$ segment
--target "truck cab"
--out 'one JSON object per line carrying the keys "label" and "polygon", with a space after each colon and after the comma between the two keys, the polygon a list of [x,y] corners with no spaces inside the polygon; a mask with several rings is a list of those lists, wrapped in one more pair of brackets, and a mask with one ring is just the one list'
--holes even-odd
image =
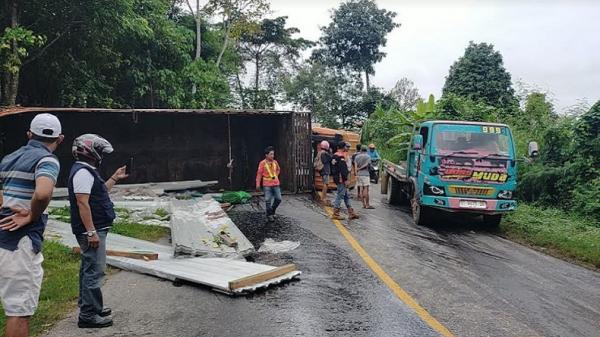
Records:
{"label": "truck cab", "polygon": [[479,122],[451,121],[428,121],[420,124],[412,137],[407,156],[407,161],[396,165],[388,162],[384,164],[386,188],[381,189],[388,194],[391,201],[409,200],[415,223],[424,224],[430,222],[432,210],[436,209],[449,212],[464,212],[482,214],[485,222],[492,226],[498,226],[503,214],[516,208],[517,202],[513,197],[517,182],[517,161],[514,141],[510,128],[504,124]]}

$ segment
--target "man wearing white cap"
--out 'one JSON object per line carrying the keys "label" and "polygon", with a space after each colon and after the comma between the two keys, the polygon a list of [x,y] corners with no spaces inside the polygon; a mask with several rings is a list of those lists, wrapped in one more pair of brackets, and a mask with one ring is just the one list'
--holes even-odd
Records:
{"label": "man wearing white cap", "polygon": [[6,337],[29,336],[29,317],[33,315],[37,307],[43,275],[42,265],[43,257],[41,252],[43,236],[48,216],[43,213],[50,202],[60,167],[58,159],[53,153],[64,139],[59,119],[50,114],[38,114],[32,121],[27,135],[30,141],[18,150],[4,157],[0,164],[0,296],[6,317]]}

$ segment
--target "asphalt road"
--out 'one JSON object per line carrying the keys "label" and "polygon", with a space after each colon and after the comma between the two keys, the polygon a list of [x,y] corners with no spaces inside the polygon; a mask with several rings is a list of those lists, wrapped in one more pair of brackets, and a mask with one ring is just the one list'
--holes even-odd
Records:
{"label": "asphalt road", "polygon": [[[287,196],[281,207],[281,215],[276,224],[266,224],[256,204],[240,207],[230,215],[257,248],[266,238],[300,241],[300,247],[290,252],[279,254],[256,254],[256,262],[278,265],[293,262],[303,271],[301,280],[248,297],[234,298],[212,292],[203,288],[187,285],[178,287],[159,279],[127,272],[120,272],[110,277],[105,286],[105,302],[113,308],[115,327],[99,330],[81,330],[76,327],[76,312],[56,325],[47,336],[66,337],[92,334],[96,336],[439,336],[436,332],[402,301],[373,273],[320,208],[316,207],[307,196]],[[466,225],[470,220],[451,221],[445,217],[441,224],[431,228],[416,227],[405,209],[381,204],[375,195],[376,210],[362,210],[360,220],[344,223],[351,234],[388,275],[426,310],[456,336],[551,336],[600,337],[600,274],[542,254],[484,231],[476,224]]]}

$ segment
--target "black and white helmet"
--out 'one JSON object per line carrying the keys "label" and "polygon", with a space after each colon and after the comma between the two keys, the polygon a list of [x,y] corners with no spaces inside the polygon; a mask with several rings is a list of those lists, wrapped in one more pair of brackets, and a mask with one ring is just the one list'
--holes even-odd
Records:
{"label": "black and white helmet", "polygon": [[72,149],[72,153],[75,159],[79,160],[81,156],[98,161],[99,163],[102,159],[104,154],[111,154],[114,150],[111,144],[107,140],[100,136],[95,134],[85,134],[76,138],[73,143]]}

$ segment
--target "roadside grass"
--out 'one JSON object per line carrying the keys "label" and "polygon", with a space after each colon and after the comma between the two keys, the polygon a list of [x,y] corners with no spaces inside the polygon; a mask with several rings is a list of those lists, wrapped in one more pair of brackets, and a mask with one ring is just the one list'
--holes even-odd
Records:
{"label": "roadside grass", "polygon": [[[37,336],[47,331],[57,322],[62,319],[75,307],[78,296],[79,268],[80,255],[72,253],[69,248],[57,242],[50,240],[46,240],[43,247],[44,263],[43,261],[44,275],[38,308],[30,323],[30,336]],[[127,222],[127,218],[113,225],[111,232],[126,236],[154,242],[164,237],[170,233],[170,229],[158,226]],[[68,207],[50,209],[49,212],[55,220],[70,222],[70,216]],[[5,337],[5,315],[0,314],[0,337]]]}
{"label": "roadside grass", "polygon": [[567,213],[557,209],[549,209],[527,204],[520,204],[516,211],[506,216],[500,227],[502,232],[509,238],[515,241],[544,248],[545,253],[597,268],[600,268],[600,223],[592,219]]}
{"label": "roadside grass", "polygon": [[165,227],[158,226],[152,225],[147,225],[123,221],[121,222],[114,223],[111,229],[111,233],[118,234],[130,237],[148,241],[154,242],[166,236],[170,233],[170,229]]}
{"label": "roadside grass", "polygon": [[[43,250],[44,260],[43,264],[44,274],[38,309],[30,322],[30,336],[37,336],[51,328],[54,323],[62,319],[76,304],[78,296],[79,262],[79,256],[66,247],[56,242],[48,240],[44,242]],[[3,313],[0,317],[0,336],[4,336],[5,323],[5,317]]]}

